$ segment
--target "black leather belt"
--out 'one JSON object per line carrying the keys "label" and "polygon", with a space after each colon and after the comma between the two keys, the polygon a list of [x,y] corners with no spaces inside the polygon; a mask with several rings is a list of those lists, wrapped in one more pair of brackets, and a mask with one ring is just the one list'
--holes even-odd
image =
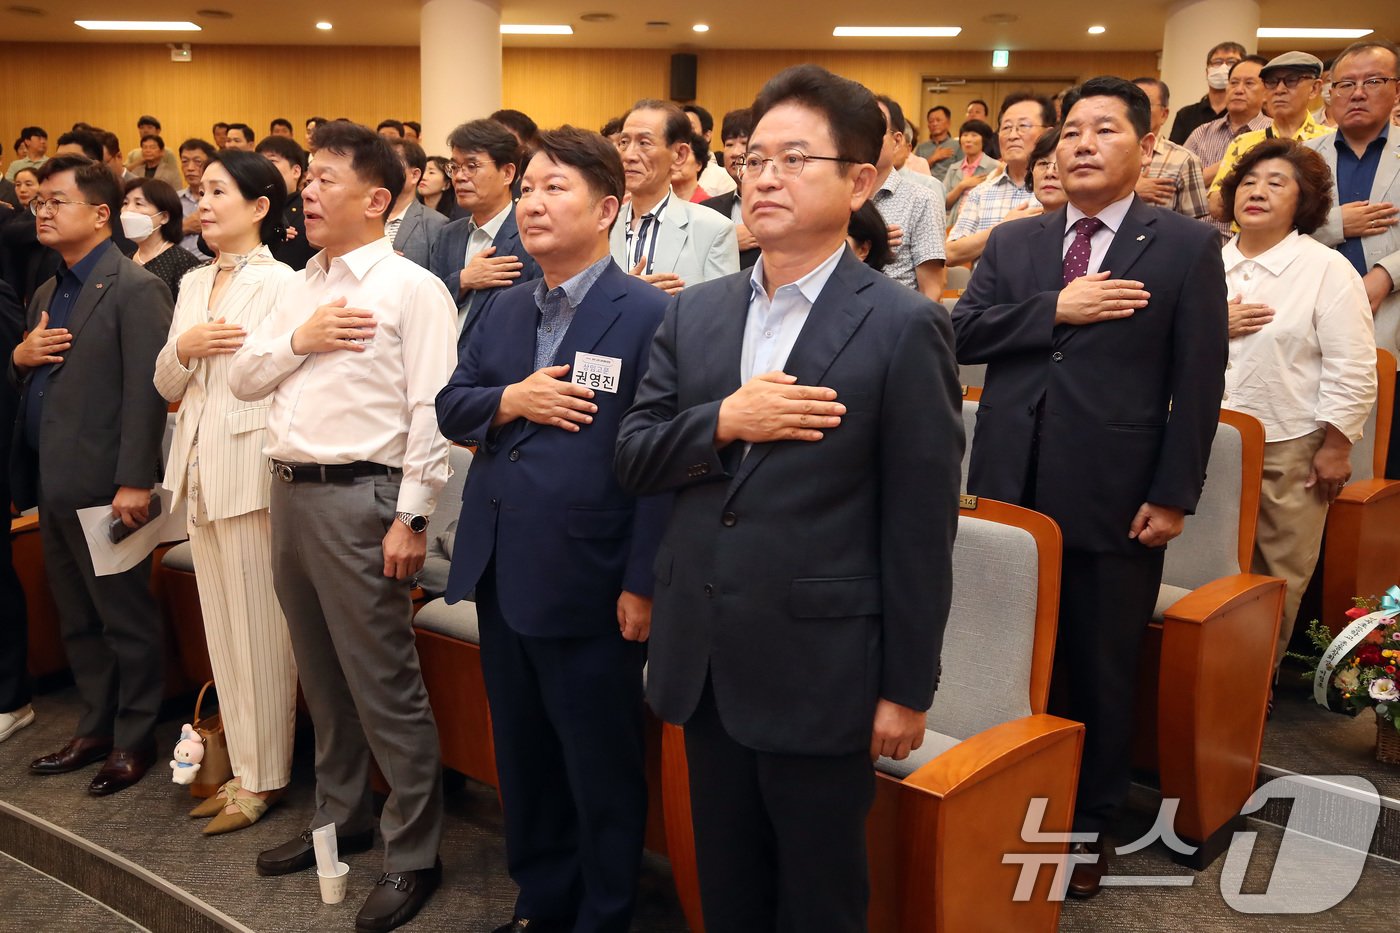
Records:
{"label": "black leather belt", "polygon": [[347,464],[300,464],[269,460],[269,468],[271,473],[286,483],[301,482],[349,482],[364,476],[380,476],[393,477],[402,473],[402,469],[367,461],[359,461]]}

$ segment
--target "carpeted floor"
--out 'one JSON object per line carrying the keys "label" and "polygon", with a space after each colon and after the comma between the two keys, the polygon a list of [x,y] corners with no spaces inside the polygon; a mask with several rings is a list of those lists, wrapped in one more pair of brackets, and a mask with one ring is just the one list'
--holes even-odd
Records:
{"label": "carpeted floor", "polygon": [[144,929],[125,920],[104,906],[69,887],[5,855],[0,853],[0,891],[6,892],[2,898],[4,905],[0,912],[0,930],[36,933],[40,931],[102,931],[106,933],[136,933]]}

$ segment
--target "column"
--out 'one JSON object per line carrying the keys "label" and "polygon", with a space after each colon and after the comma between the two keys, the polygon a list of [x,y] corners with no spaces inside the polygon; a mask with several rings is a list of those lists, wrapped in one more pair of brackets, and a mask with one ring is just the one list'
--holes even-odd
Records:
{"label": "column", "polygon": [[446,137],[455,126],[472,119],[483,118],[502,106],[502,54],[499,0],[421,0],[420,41],[422,144],[428,153],[447,153]]}
{"label": "column", "polygon": [[1160,76],[1170,90],[1173,113],[1166,126],[1169,132],[1176,108],[1198,101],[1206,92],[1205,68],[1207,56],[1212,47],[1227,40],[1237,42],[1251,52],[1257,49],[1256,31],[1260,25],[1259,3],[1255,0],[1181,0],[1168,7],[1161,55]]}

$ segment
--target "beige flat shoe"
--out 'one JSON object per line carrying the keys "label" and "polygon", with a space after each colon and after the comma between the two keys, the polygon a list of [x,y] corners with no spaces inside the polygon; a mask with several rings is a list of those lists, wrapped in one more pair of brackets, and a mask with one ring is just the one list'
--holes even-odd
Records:
{"label": "beige flat shoe", "polygon": [[215,815],[203,830],[203,834],[209,836],[227,833],[247,828],[257,822],[281,797],[283,792],[279,789],[270,793],[267,798],[261,798],[248,792],[236,793],[227,801],[227,805],[237,808],[232,812],[228,812],[227,806]]}
{"label": "beige flat shoe", "polygon": [[228,805],[230,795],[240,788],[239,779],[235,777],[223,785],[215,794],[201,802],[188,813],[191,819],[208,818],[216,815]]}

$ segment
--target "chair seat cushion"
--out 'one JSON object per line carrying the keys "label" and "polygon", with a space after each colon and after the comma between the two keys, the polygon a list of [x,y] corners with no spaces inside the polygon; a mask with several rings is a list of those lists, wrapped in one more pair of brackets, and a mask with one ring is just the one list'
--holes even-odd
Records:
{"label": "chair seat cushion", "polygon": [[442,597],[425,604],[414,617],[415,626],[444,636],[479,645],[480,641],[478,619],[475,603],[469,600],[463,600],[451,605]]}
{"label": "chair seat cushion", "polygon": [[897,761],[887,757],[881,757],[876,764],[877,770],[902,780],[927,763],[959,743],[959,739],[926,729],[924,741],[920,748],[914,751],[905,759]]}
{"label": "chair seat cushion", "polygon": [[192,554],[191,543],[187,540],[173,546],[167,550],[162,559],[162,566],[169,569],[193,574],[195,570]]}
{"label": "chair seat cushion", "polygon": [[1163,620],[1165,611],[1179,600],[1193,591],[1187,588],[1165,584],[1161,584],[1158,597],[1153,612],[1153,621],[1159,622]]}

